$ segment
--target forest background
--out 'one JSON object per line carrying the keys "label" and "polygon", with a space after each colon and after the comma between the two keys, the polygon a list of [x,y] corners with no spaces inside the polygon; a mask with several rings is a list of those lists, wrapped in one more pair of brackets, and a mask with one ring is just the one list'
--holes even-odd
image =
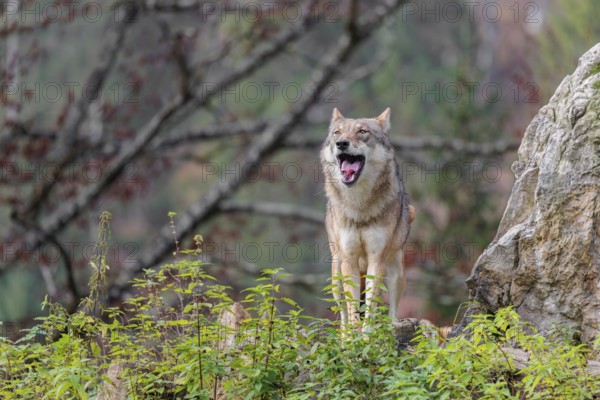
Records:
{"label": "forest background", "polygon": [[[392,140],[417,214],[406,249],[408,284],[401,306],[403,317],[429,318],[441,324],[451,322],[468,295],[464,282],[479,254],[493,238],[514,181],[510,167],[525,128],[567,73],[573,70],[579,56],[600,40],[599,9],[593,0],[348,2],[154,1],[3,1],[0,31],[2,98],[0,145],[0,321],[13,321],[1,329],[30,326],[46,294],[73,309],[85,291],[100,212],[112,212],[109,299],[114,305],[132,293],[128,281],[146,269],[172,258],[177,249],[194,248],[193,235],[203,235],[203,255],[209,272],[231,288],[234,299],[265,268],[282,267],[292,274],[282,287],[283,296],[295,299],[311,316],[330,316],[322,291],[330,275],[329,252],[322,217],[325,205],[318,155],[333,107],[338,107],[346,117],[374,117],[390,106],[392,113]],[[387,18],[368,24],[380,8]]]}

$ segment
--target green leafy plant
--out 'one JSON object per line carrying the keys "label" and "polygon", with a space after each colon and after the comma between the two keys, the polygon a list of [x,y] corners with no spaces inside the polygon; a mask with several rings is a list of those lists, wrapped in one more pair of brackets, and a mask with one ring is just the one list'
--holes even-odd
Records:
{"label": "green leafy plant", "polygon": [[571,343],[569,331],[548,340],[540,335],[511,308],[500,309],[495,315],[475,316],[463,335],[444,341],[427,329],[418,334],[408,351],[399,348],[394,325],[387,315],[387,307],[377,306],[363,333],[351,328],[341,332],[337,322],[304,316],[295,301],[280,295],[279,280],[287,274],[280,268],[264,269],[255,286],[246,289],[240,302],[232,301],[228,289],[204,271],[205,266],[198,258],[203,237],[195,236],[196,249],[188,251],[179,249],[177,260],[156,270],[147,270],[132,282],[136,294],[119,307],[105,307],[104,298],[108,267],[105,250],[110,238],[110,214],[102,214],[97,245],[90,263],[92,271],[88,295],[76,313],[69,314],[61,305],[45,300],[42,306],[49,312],[17,342],[0,337],[0,398],[5,399],[291,399],[396,399],[400,398],[421,399],[587,399],[600,398],[600,380],[587,370],[587,358],[599,356],[600,338],[592,348]]}

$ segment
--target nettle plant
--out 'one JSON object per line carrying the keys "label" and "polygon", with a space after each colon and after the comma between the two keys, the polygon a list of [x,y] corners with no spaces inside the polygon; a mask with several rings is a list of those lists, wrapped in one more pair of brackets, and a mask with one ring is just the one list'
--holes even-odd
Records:
{"label": "nettle plant", "polygon": [[[244,299],[238,303],[231,301],[229,290],[204,271],[205,266],[199,259],[202,236],[196,236],[196,250],[177,250],[177,260],[156,270],[148,270],[132,282],[137,294],[119,307],[105,307],[108,264],[106,258],[110,233],[110,214],[102,213],[97,244],[89,265],[92,270],[88,296],[82,302],[77,312],[70,314],[60,305],[46,300],[42,306],[49,312],[16,343],[0,337],[0,399],[374,399],[459,399],[470,398],[493,399],[600,399],[600,381],[586,370],[586,356],[598,356],[600,339],[594,349],[560,340],[546,340],[520,319],[512,308],[502,309],[494,315],[477,316],[466,329],[467,335],[444,341],[427,330],[417,336],[409,350],[400,350],[385,306],[378,307],[362,333],[352,328],[341,333],[338,322],[304,316],[294,300],[280,296],[278,280],[286,274],[280,269],[265,269],[254,287],[246,289]],[[530,354],[527,362],[520,364],[513,359],[511,349],[521,349]]]}

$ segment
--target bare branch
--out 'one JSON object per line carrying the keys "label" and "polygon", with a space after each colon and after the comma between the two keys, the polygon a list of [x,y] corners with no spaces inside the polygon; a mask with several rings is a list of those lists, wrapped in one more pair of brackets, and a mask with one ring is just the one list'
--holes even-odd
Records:
{"label": "bare branch", "polygon": [[288,218],[304,221],[315,225],[322,226],[324,222],[324,213],[306,207],[283,203],[263,202],[258,202],[248,203],[229,200],[221,203],[218,207],[218,211],[227,213],[236,212],[249,213],[255,215],[259,215],[271,217]]}
{"label": "bare branch", "polygon": [[[201,107],[205,106],[214,95],[219,93],[244,77],[252,73],[269,60],[277,55],[287,46],[300,38],[312,27],[318,22],[319,17],[305,11],[304,16],[300,22],[294,24],[291,28],[281,31],[271,40],[260,45],[233,70],[223,78],[210,87],[217,88],[213,90],[207,90],[206,86],[200,85],[193,95],[193,99],[181,109],[173,119],[173,123],[177,123],[184,119]],[[309,2],[309,6],[313,4],[314,0]]]}
{"label": "bare branch", "polygon": [[138,134],[135,139],[130,145],[123,148],[116,157],[114,167],[110,170],[95,184],[83,190],[72,203],[64,203],[52,214],[39,224],[40,229],[28,233],[25,243],[26,248],[37,249],[40,244],[47,240],[49,236],[53,236],[61,230],[71,221],[86,207],[98,197],[103,191],[107,187],[120,175],[127,165],[139,155],[142,150],[160,131],[162,127],[173,113],[180,107],[183,101],[181,97],[178,97],[156,114]]}
{"label": "bare branch", "polygon": [[[519,142],[500,141],[495,143],[481,143],[452,139],[430,137],[428,138],[409,138],[393,139],[392,144],[396,151],[403,153],[417,151],[440,150],[459,154],[474,155],[486,157],[501,155],[517,150],[520,144]],[[196,131],[189,131],[172,138],[163,139],[152,146],[152,151],[163,150],[209,140],[221,139],[238,136],[250,136],[257,135],[269,126],[267,122],[261,120],[245,123],[225,124],[209,128],[203,128]],[[290,136],[282,143],[282,148],[295,149],[316,149],[322,145],[323,140],[307,138],[296,136]],[[364,68],[354,70],[358,79],[364,74],[370,74],[372,65],[365,65]]]}
{"label": "bare branch", "polygon": [[12,219],[26,228],[35,232],[42,240],[50,242],[56,246],[63,260],[67,274],[67,283],[72,293],[74,302],[73,306],[77,304],[81,298],[78,290],[70,257],[64,246],[58,241],[54,235],[49,233],[42,228],[31,221],[20,219],[16,213],[13,212]]}
{"label": "bare branch", "polygon": [[[206,11],[210,11],[211,15],[218,8],[217,3],[207,2],[203,0],[143,0],[143,6],[146,10],[162,12],[182,12],[202,9]],[[223,4],[220,9],[231,11],[231,5]]]}
{"label": "bare branch", "polygon": [[[11,8],[6,10],[3,19],[7,22],[0,27],[0,38],[5,38],[15,34],[22,34],[29,33],[45,29],[53,25],[58,24],[72,23],[77,20],[76,16],[70,12],[61,13],[60,18],[55,18],[45,15],[41,18],[41,20],[34,23],[24,24],[19,23],[20,18],[18,14],[22,11],[18,8]],[[16,18],[11,18],[13,16]]]}
{"label": "bare branch", "polygon": [[413,138],[393,141],[393,145],[401,151],[428,150],[445,150],[457,153],[470,154],[484,156],[500,155],[509,152],[517,150],[520,144],[519,142],[511,142],[501,141],[494,143],[480,143],[465,141],[454,139],[448,140],[448,139],[429,137],[431,138]]}
{"label": "bare branch", "polygon": [[[193,11],[202,11],[203,17],[208,19],[209,17],[229,12],[239,12],[240,4],[231,2],[208,2],[205,0],[144,0],[143,5],[144,9],[150,11],[158,12],[175,13]],[[258,3],[253,4],[253,9],[257,12],[273,12],[278,3],[272,2],[264,4]]]}
{"label": "bare branch", "polygon": [[57,134],[56,130],[52,129],[31,129],[21,122],[16,124],[12,127],[15,136],[20,136],[25,137],[29,139],[43,139],[56,140]]}
{"label": "bare branch", "polygon": [[109,73],[116,61],[118,52],[122,48],[127,30],[127,29],[134,21],[138,11],[137,7],[132,6],[126,8],[126,14],[119,21],[115,28],[109,30],[107,42],[100,55],[100,58],[96,66],[92,71],[84,87],[92,89],[86,90],[74,104],[70,107],[66,117],[64,127],[55,144],[55,151],[62,156],[72,146],[76,139],[77,134],[81,125],[85,119],[90,104],[96,100],[101,92],[104,84]]}
{"label": "bare branch", "polygon": [[139,131],[131,144],[123,148],[118,154],[114,162],[114,167],[109,170],[96,184],[83,190],[72,204],[65,204],[49,217],[45,221],[42,226],[46,232],[58,232],[69,222],[79,214],[81,210],[96,199],[103,191],[107,187],[120,175],[127,165],[133,161],[159,132],[164,125],[174,113],[183,103],[183,98],[179,96],[161,110]]}
{"label": "bare branch", "polygon": [[[20,68],[19,39],[19,35],[12,35],[6,39],[4,59],[5,69],[2,79],[4,84],[13,84],[17,87],[20,83]],[[4,108],[4,124],[6,128],[0,132],[0,149],[16,135],[14,127],[19,124],[21,105],[17,96],[4,93],[2,101]],[[3,4],[0,3],[0,6],[13,9],[15,12],[2,16],[8,25],[16,24],[18,21],[18,16],[21,6],[21,0],[8,0]]]}
{"label": "bare branch", "polygon": [[[19,44],[19,39],[18,35],[14,35],[6,39],[5,56],[5,82],[12,83],[16,85],[20,85]],[[4,103],[5,124],[10,126],[19,122],[19,114],[21,105],[16,96],[12,96],[6,95],[6,99]],[[6,0],[5,7],[16,9],[16,13],[5,16],[6,22],[9,24],[18,22],[18,13],[21,7],[21,0]]]}
{"label": "bare branch", "polygon": [[172,138],[166,138],[156,142],[152,147],[152,151],[163,150],[183,145],[188,145],[197,142],[207,140],[228,138],[231,137],[257,134],[265,129],[268,125],[266,121],[260,120],[255,121],[227,124],[223,124],[209,128],[203,128],[196,131],[189,131],[183,134],[178,135]]}
{"label": "bare branch", "polygon": [[170,25],[165,21],[159,18],[155,18],[156,22],[162,32],[163,39],[167,41],[171,42],[171,52],[180,75],[180,93],[185,97],[191,96],[190,90],[191,88],[191,82],[192,72],[185,54],[183,50],[185,38],[185,33],[180,31],[174,34],[171,31]]}
{"label": "bare branch", "polygon": [[[487,157],[497,155],[501,155],[518,149],[520,143],[501,141],[494,143],[478,143],[454,139],[432,138],[408,138],[392,140],[392,144],[397,152],[408,152],[432,150],[440,150],[463,154],[483,156]],[[303,149],[312,149],[320,147],[323,142],[322,140],[310,139],[298,137],[290,137],[284,142],[284,146],[288,148]]]}

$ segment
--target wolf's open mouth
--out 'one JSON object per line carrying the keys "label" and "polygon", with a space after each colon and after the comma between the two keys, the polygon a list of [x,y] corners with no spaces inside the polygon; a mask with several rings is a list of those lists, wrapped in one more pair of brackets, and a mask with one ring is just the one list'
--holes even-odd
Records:
{"label": "wolf's open mouth", "polygon": [[349,186],[355,183],[358,179],[363,168],[365,160],[365,157],[361,155],[352,155],[344,153],[337,156],[340,169],[342,176],[342,182]]}

